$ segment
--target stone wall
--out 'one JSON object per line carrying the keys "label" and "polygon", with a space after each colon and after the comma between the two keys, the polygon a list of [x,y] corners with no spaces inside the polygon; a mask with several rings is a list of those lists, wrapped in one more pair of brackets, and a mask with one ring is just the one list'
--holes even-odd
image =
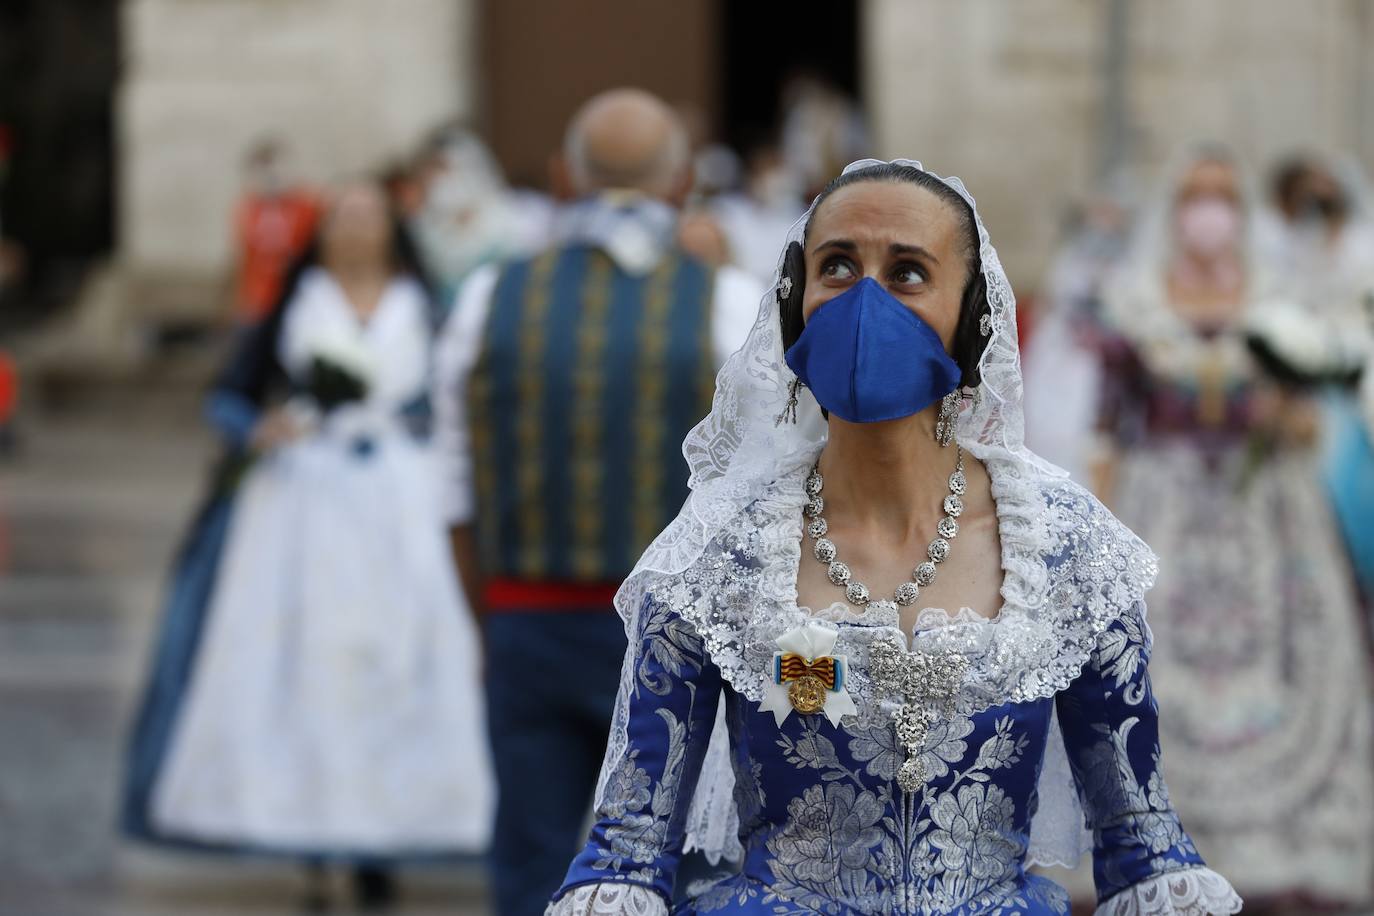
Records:
{"label": "stone wall", "polygon": [[230,212],[240,186],[242,153],[254,139],[270,132],[290,140],[298,170],[308,181],[324,181],[377,166],[406,151],[436,122],[471,112],[474,94],[470,47],[474,0],[126,0],[124,11],[124,69],[119,101],[119,245],[125,270],[158,277],[197,276],[224,271],[230,256]]}
{"label": "stone wall", "polygon": [[[1101,148],[1108,0],[869,0],[865,9],[867,101],[882,155],[919,155],[933,170],[961,174],[975,192],[1014,281],[1022,288],[1035,285],[1058,236],[1058,218],[1067,203],[1096,185]],[[1129,27],[1124,69],[1129,124],[1129,174],[1142,194],[1171,153],[1193,140],[1217,140],[1233,146],[1253,169],[1268,169],[1275,157],[1300,147],[1347,151],[1374,167],[1374,10],[1366,0],[1151,0],[1126,3]]]}
{"label": "stone wall", "polygon": [[[118,111],[120,250],[126,271],[164,278],[222,273],[229,255],[228,220],[246,144],[267,131],[290,137],[305,177],[322,181],[373,166],[407,149],[430,126],[450,116],[472,113],[480,96],[477,13],[481,0],[125,0],[124,75]],[[864,0],[864,90],[880,155],[916,155],[937,171],[960,173],[979,197],[1013,278],[1022,289],[1035,285],[1056,242],[1064,207],[1097,184],[1102,150],[1108,0]],[[1350,151],[1374,166],[1374,53],[1374,4],[1372,0],[1131,0],[1124,70],[1129,124],[1130,173],[1142,190],[1171,152],[1193,139],[1229,142],[1259,168],[1297,146]]]}

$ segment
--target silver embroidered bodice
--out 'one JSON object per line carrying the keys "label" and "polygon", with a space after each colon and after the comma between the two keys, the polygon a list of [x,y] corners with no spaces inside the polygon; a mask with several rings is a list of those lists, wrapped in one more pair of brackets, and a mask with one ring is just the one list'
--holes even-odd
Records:
{"label": "silver embroidered bodice", "polygon": [[[797,606],[794,593],[804,495],[798,474],[766,490],[688,571],[646,599],[631,637],[627,741],[610,749],[595,829],[571,870],[554,912],[663,912],[674,889],[691,799],[722,708],[739,826],[740,862],[713,881],[675,890],[688,912],[984,914],[1067,914],[1067,895],[1055,884],[1025,872],[1045,756],[1066,752],[1095,841],[1095,865],[1105,913],[1228,913],[1240,905],[1225,881],[1205,868],[1171,808],[1159,770],[1154,708],[1145,664],[1150,644],[1139,594],[1153,573],[1148,553],[1115,536],[1097,536],[1111,517],[1075,485],[1063,483],[1052,493],[1021,485],[1010,466],[990,464],[1003,534],[1006,604],[996,619],[924,613],[915,633],[903,635],[894,612],[881,606],[823,621]],[[847,658],[847,685],[858,710],[835,726],[823,715],[790,714],[781,724],[758,708],[778,635],[816,618],[836,631],[834,654]],[[1063,602],[1064,614],[1031,614],[1036,600]],[[1140,892],[1175,908],[1132,909]],[[908,726],[912,709],[930,711],[915,735]],[[913,760],[920,782],[904,788],[903,767]],[[1046,543],[1070,544],[1068,553],[1036,553]]]}

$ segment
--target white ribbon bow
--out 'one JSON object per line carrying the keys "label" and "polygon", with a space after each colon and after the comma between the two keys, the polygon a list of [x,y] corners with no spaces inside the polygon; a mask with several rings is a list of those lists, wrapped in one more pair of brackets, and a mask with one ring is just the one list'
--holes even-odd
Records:
{"label": "white ribbon bow", "polygon": [[809,620],[804,624],[785,633],[775,641],[782,651],[775,653],[772,669],[764,675],[764,696],[759,708],[774,713],[776,723],[780,727],[793,711],[788,685],[778,683],[773,673],[784,654],[792,653],[802,656],[809,664],[820,658],[835,657],[837,673],[836,690],[826,690],[823,712],[832,725],[838,726],[842,716],[857,714],[857,709],[846,688],[847,662],[845,656],[831,656],[838,634],[836,630],[816,620]]}

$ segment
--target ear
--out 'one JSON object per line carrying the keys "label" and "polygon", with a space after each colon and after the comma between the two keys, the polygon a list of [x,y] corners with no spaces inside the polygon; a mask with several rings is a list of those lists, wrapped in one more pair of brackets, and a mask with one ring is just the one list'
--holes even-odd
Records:
{"label": "ear", "polygon": [[[782,340],[784,351],[792,346],[801,335],[804,325],[802,306],[805,289],[805,267],[804,252],[800,242],[791,242],[784,253],[779,279],[778,300]],[[784,297],[782,290],[788,286],[783,280],[791,280],[790,288]]]}
{"label": "ear", "polygon": [[690,197],[695,184],[695,173],[694,168],[690,163],[674,178],[665,201],[677,209],[683,209]]}
{"label": "ear", "polygon": [[564,157],[559,152],[550,156],[548,163],[548,170],[550,191],[555,200],[562,202],[574,200],[578,196],[574,187],[570,170]]}
{"label": "ear", "polygon": [[976,263],[974,276],[965,289],[961,304],[960,316],[951,345],[951,356],[961,368],[961,387],[976,388],[981,382],[979,364],[989,339],[981,334],[982,317],[990,313],[990,307],[987,297],[986,281],[980,265]]}

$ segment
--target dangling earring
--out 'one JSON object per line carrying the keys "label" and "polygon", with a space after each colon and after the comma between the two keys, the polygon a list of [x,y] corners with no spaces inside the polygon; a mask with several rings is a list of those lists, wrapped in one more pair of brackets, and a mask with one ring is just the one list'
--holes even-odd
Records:
{"label": "dangling earring", "polygon": [[949,393],[942,400],[935,430],[935,437],[940,446],[947,447],[953,442],[959,395],[956,390]]}
{"label": "dangling earring", "polygon": [[780,304],[789,297],[793,286],[793,282],[790,276],[783,275],[779,282],[777,292],[777,298]]}
{"label": "dangling earring", "polygon": [[791,424],[796,424],[797,420],[798,395],[801,385],[801,380],[795,376],[789,387],[789,397],[783,409],[775,419],[775,428],[790,420]]}

